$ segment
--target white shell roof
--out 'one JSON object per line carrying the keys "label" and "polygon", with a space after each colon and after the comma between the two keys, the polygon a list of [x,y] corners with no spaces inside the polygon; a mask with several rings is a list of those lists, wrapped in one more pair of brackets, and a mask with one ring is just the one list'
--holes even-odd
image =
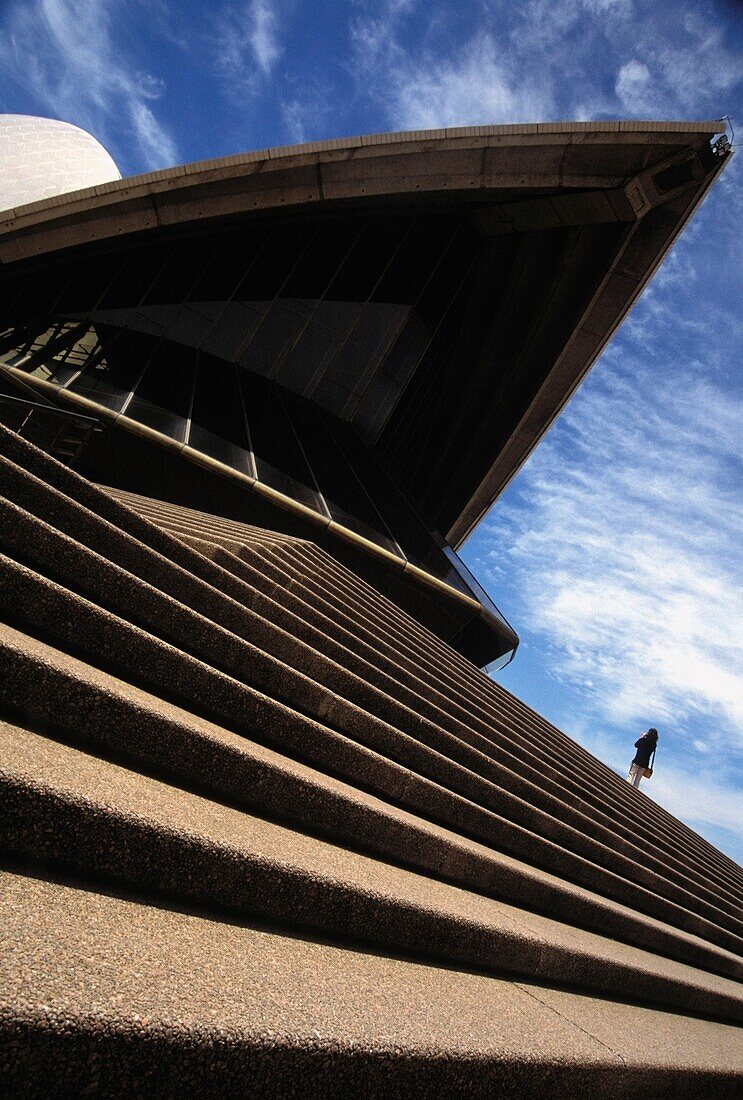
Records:
{"label": "white shell roof", "polygon": [[56,120],[24,115],[0,115],[0,211],[8,210],[33,202],[120,179],[121,175],[114,161],[102,145],[87,132],[71,124]]}

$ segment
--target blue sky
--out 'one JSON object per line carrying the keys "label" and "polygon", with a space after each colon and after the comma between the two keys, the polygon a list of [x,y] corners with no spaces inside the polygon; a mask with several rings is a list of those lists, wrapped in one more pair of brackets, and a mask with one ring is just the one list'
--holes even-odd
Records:
{"label": "blue sky", "polygon": [[[658,769],[646,791],[738,860],[743,862],[743,672],[741,660],[742,468],[741,188],[738,154],[581,390],[464,549],[464,556],[523,637],[518,658],[498,679],[619,771],[627,768],[637,735],[652,723],[661,730]],[[0,112],[37,114],[69,120],[97,136],[126,174],[278,144],[386,130],[556,119],[733,117],[742,133],[743,4],[719,0],[445,0],[212,0],[3,0],[0,4]]]}

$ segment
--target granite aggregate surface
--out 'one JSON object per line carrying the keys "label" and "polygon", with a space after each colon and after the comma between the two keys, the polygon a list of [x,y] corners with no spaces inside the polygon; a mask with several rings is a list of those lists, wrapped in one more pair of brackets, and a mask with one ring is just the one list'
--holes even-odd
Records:
{"label": "granite aggregate surface", "polygon": [[45,857],[152,889],[159,886],[196,901],[292,922],[406,950],[414,949],[419,939],[431,955],[492,968],[546,976],[615,992],[625,988],[641,998],[653,997],[676,1004],[688,998],[697,1010],[743,1016],[743,985],[726,979],[407,870],[202,797],[15,726],[0,721],[0,767],[9,819],[18,823],[5,842],[22,854]]}
{"label": "granite aggregate surface", "polygon": [[13,1055],[23,1054],[27,1064],[26,1084],[16,1095],[39,1095],[53,1072],[64,1096],[74,1088],[95,1090],[105,1078],[110,1095],[122,1095],[134,1082],[144,1095],[169,1095],[181,1087],[211,1087],[220,1080],[226,1096],[297,1095],[311,1081],[320,1095],[340,1095],[350,1084],[365,1097],[388,1084],[385,1095],[442,1095],[456,1087],[462,1095],[633,1096],[639,1085],[656,1097],[734,1097],[743,1067],[741,1029],[524,984],[271,932],[243,924],[229,924],[17,874],[2,874],[0,941],[7,980],[2,991],[0,1075],[15,1085]]}
{"label": "granite aggregate surface", "polygon": [[0,696],[20,697],[21,682],[33,682],[39,688],[29,705],[42,724],[63,722],[79,743],[132,754],[140,765],[166,767],[178,786],[179,778],[191,790],[194,774],[224,800],[241,809],[261,808],[276,820],[298,824],[314,833],[353,842],[364,851],[395,857],[457,884],[520,904],[530,898],[541,899],[547,911],[566,919],[563,909],[568,895],[570,914],[585,926],[589,912],[597,930],[714,971],[738,978],[742,966],[735,957],[572,885],[432,823],[228,731],[5,626],[0,631]]}

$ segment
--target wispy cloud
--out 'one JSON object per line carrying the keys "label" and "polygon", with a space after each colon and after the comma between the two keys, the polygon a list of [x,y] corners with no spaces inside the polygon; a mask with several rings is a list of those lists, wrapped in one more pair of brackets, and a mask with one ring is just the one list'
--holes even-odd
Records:
{"label": "wispy cloud", "polygon": [[527,78],[520,77],[513,59],[489,30],[478,31],[457,50],[439,56],[434,45],[405,44],[403,29],[414,8],[414,3],[387,3],[373,18],[359,18],[352,23],[351,32],[356,68],[368,94],[379,96],[386,108],[390,127],[411,129],[495,122],[516,117],[522,120],[543,117],[552,111],[552,98],[543,82],[536,86]]}
{"label": "wispy cloud", "polygon": [[655,113],[655,108],[653,83],[648,65],[634,58],[625,63],[619,70],[615,84],[615,91],[623,107],[631,114],[644,113],[649,117],[653,117]]}
{"label": "wispy cloud", "polygon": [[621,772],[628,765],[632,731],[655,725],[661,730],[662,763],[648,793],[696,827],[743,831],[743,640],[740,635],[743,607],[739,571],[743,550],[742,460],[743,412],[728,367],[740,343],[726,310],[693,262],[709,249],[709,224],[701,218],[683,248],[676,250],[609,350],[477,535],[479,566],[497,597],[507,588],[516,602],[506,609],[542,654],[545,697],[560,697],[551,717]]}
{"label": "wispy cloud", "polygon": [[282,54],[279,35],[279,3],[275,0],[249,0],[249,2],[227,4],[216,13],[214,37],[215,49],[215,61],[219,78],[230,98],[239,99],[256,93],[264,81],[271,76],[276,65]]}
{"label": "wispy cloud", "polygon": [[653,370],[634,371],[620,350],[607,355],[600,377],[592,381],[566,413],[558,430],[543,443],[523,475],[518,506],[494,512],[489,531],[500,549],[490,557],[528,577],[527,615],[557,650],[557,671],[590,691],[591,706],[598,707],[610,722],[628,725],[655,716],[692,741],[700,722],[713,715],[721,731],[738,736],[743,749],[743,661],[735,673],[735,655],[743,656],[734,625],[743,618],[743,601],[735,568],[743,549],[743,513],[736,489],[743,476],[736,445],[743,436],[743,411],[730,404],[729,396],[693,368],[676,369],[667,387]]}
{"label": "wispy cloud", "polygon": [[482,33],[472,38],[458,56],[434,67],[425,56],[417,64],[404,57],[392,63],[388,75],[392,99],[391,122],[396,127],[412,129],[460,125],[463,119],[472,124],[485,124],[511,119],[526,120],[551,116],[554,106],[549,89],[517,77],[504,59],[496,41],[489,33]]}
{"label": "wispy cloud", "polygon": [[670,23],[667,5],[659,0],[647,0],[641,5],[629,0],[525,0],[520,4],[483,3],[474,26],[465,18],[452,21],[450,8],[434,2],[424,6],[410,0],[366,3],[351,23],[353,58],[361,95],[376,99],[385,109],[389,125],[409,128],[563,118],[587,118],[608,116],[682,117],[695,111],[722,113],[741,72],[741,54],[729,45],[712,13],[691,3],[679,4]]}
{"label": "wispy cloud", "polygon": [[168,128],[157,118],[154,108],[163,91],[163,82],[138,68],[127,56],[123,26],[127,6],[120,0],[33,0],[9,5],[0,17],[0,52],[5,80],[16,82],[35,98],[41,112],[75,123],[92,132],[126,169],[127,155],[120,152],[127,129],[139,154],[138,168],[158,168],[179,162],[178,150]]}

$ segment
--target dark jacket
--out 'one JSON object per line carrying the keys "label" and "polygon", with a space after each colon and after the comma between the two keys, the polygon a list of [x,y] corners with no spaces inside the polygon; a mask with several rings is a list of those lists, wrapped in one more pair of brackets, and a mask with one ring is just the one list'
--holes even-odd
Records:
{"label": "dark jacket", "polygon": [[637,752],[632,763],[644,767],[648,767],[650,762],[650,758],[656,748],[657,742],[657,737],[649,733],[644,733],[635,744]]}

